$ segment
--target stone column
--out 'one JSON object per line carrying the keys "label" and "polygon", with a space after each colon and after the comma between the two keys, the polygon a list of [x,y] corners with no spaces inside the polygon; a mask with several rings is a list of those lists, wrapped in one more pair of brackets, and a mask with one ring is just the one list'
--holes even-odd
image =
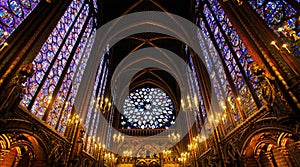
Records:
{"label": "stone column", "polygon": [[11,150],[1,150],[0,153],[0,166],[2,166],[5,158],[6,156],[10,151]]}
{"label": "stone column", "polygon": [[293,167],[293,166],[291,158],[289,151],[286,147],[281,147],[277,148],[282,154],[286,161],[286,163],[288,166],[289,167]]}
{"label": "stone column", "polygon": [[260,160],[260,157],[256,155],[257,156],[254,156],[255,161],[256,159],[256,165],[257,163],[258,167],[262,167]]}
{"label": "stone column", "polygon": [[17,167],[19,163],[19,162],[22,158],[22,155],[17,155],[15,158],[14,164],[13,167]]}
{"label": "stone column", "polygon": [[272,166],[273,167],[277,167],[277,165],[275,165],[276,163],[274,159],[274,157],[272,153],[270,152],[265,152],[266,155],[269,161]]}

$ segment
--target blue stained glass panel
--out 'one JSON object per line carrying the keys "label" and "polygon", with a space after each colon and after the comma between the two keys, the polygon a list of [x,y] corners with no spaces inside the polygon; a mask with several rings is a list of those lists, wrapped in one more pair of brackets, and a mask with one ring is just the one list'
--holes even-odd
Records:
{"label": "blue stained glass panel", "polygon": [[27,17],[35,8],[41,0],[1,0],[0,3],[0,44],[2,44],[11,34]]}
{"label": "blue stained glass panel", "polygon": [[[50,67],[51,62],[52,62],[55,55],[58,51],[60,45],[61,45],[66,33],[69,29],[76,16],[76,15],[83,4],[83,1],[80,1],[74,0],[67,9],[66,11],[62,17],[59,21],[57,25],[54,29],[49,37],[42,47],[42,48],[36,57],[33,62],[35,73],[32,77],[28,79],[28,81],[24,84],[28,91],[21,102],[25,107],[29,107],[28,106],[32,100],[33,96],[37,93],[37,89],[46,73],[48,69],[43,67]],[[52,74],[55,71],[51,71],[51,72],[51,76],[55,74]],[[43,101],[48,102],[48,98]],[[63,47],[63,51],[67,48]],[[34,114],[36,114],[36,111],[33,111]],[[53,78],[56,79],[58,78]],[[37,107],[39,106],[34,106]]]}

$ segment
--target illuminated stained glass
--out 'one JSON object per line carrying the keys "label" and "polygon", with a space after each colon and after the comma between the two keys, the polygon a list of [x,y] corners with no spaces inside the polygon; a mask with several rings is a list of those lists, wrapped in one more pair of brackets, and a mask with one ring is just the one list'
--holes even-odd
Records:
{"label": "illuminated stained glass", "polygon": [[98,11],[98,7],[97,0],[93,0],[93,4],[95,12],[97,13]]}
{"label": "illuminated stained glass", "polygon": [[[95,135],[98,131],[97,132],[100,120],[100,116],[104,110],[107,110],[107,104],[104,99],[104,92],[107,80],[108,72],[108,61],[103,61],[105,60],[105,56],[103,55],[100,62],[97,73],[97,75],[94,86],[92,97],[91,97],[89,106],[85,121],[85,126],[87,130],[87,136],[95,136]],[[93,148],[87,148],[87,152],[92,152]],[[106,54],[109,54],[109,51],[107,49]]]}
{"label": "illuminated stained glass", "polygon": [[131,92],[129,96],[125,100],[123,104],[123,110],[121,118],[121,124],[123,128],[131,128],[146,129],[167,128],[175,123],[175,116],[173,113],[174,108],[172,101],[166,93],[162,89],[156,88],[142,88],[140,89],[136,89],[135,91]]}
{"label": "illuminated stained glass", "polygon": [[[103,84],[100,88],[102,89],[100,96],[103,100],[104,99],[105,87],[106,89],[107,81],[108,74],[108,70],[107,68],[105,74],[103,78],[104,78]],[[95,118],[94,123],[95,121],[94,126],[95,128],[93,129],[93,133],[94,137],[96,133],[97,132],[100,118],[100,113],[98,113],[98,117]],[[104,105],[104,108],[100,108],[100,111],[105,110],[107,110]],[[106,106],[108,105],[107,103]],[[110,104],[109,107],[111,106]]]}
{"label": "illuminated stained glass", "polygon": [[[223,25],[222,29],[227,35],[230,41],[235,52],[239,62],[238,62],[233,58],[233,54],[229,48],[228,43],[227,45],[223,36],[220,29],[215,29],[215,33],[214,36],[217,41],[222,53],[224,57],[225,62],[229,70],[229,72],[239,93],[242,102],[241,105],[244,104],[243,109],[247,114],[252,112],[257,109],[256,105],[254,103],[253,97],[248,95],[251,95],[250,91],[247,87],[244,79],[242,75],[243,70],[247,75],[248,79],[252,81],[250,85],[254,88],[258,86],[252,74],[250,69],[251,65],[254,61],[248,53],[248,52],[238,35],[232,26],[228,18],[223,11],[217,1],[210,1],[214,7],[212,8],[216,14],[219,22]],[[236,118],[240,117],[237,110],[234,115],[235,119]],[[210,25],[215,20],[209,20],[213,18],[208,18]],[[238,63],[244,68],[242,69],[238,68]],[[234,101],[234,97],[227,96],[232,100],[230,101]],[[232,103],[232,107],[234,107],[234,103]],[[236,110],[236,108],[233,109]]]}
{"label": "illuminated stained glass", "polygon": [[[70,5],[54,29],[36,57],[33,63],[36,72],[33,77],[29,79],[27,83],[24,84],[29,90],[21,103],[29,109],[35,115],[40,118],[44,117],[46,109],[49,108],[49,115],[47,115],[46,122],[56,129],[62,134],[64,133],[75,99],[78,89],[94,40],[95,35],[94,22],[94,18],[87,19],[89,15],[89,4],[84,4],[85,0],[74,0]],[[47,108],[51,99],[54,102],[52,106]],[[57,93],[54,98],[53,94],[55,90]],[[83,31],[82,35],[79,40],[79,35]],[[85,24],[87,25],[85,29],[83,29]]]}
{"label": "illuminated stained glass", "polygon": [[89,132],[90,136],[93,136],[94,133],[96,133],[96,125],[98,128],[98,123],[96,123],[96,121],[100,112],[97,112],[107,108],[101,108],[103,107],[107,107],[107,103],[104,104],[103,100],[104,98],[103,93],[104,95],[104,91],[106,84],[108,72],[108,65],[106,62],[102,73],[100,84],[98,88],[98,93],[97,98],[101,100],[100,105],[98,100],[95,107],[94,105],[94,108],[93,113],[94,113],[92,118],[90,122],[91,122],[91,128]]}
{"label": "illuminated stained glass", "polygon": [[[93,31],[91,36],[88,42],[89,42],[82,58],[77,69],[77,72],[74,84],[72,84],[71,91],[70,95],[67,100],[68,103],[66,104],[72,104],[74,105],[76,95],[77,95],[78,90],[84,71],[85,67],[86,67],[89,56],[91,51],[92,45],[94,42],[95,34],[95,30],[91,30]],[[65,112],[64,112],[61,120],[58,126],[58,128],[57,130],[62,133],[64,134],[67,123],[67,121],[71,112],[72,108],[72,106],[68,107],[67,107]],[[88,27],[87,30],[88,30],[92,27]]]}
{"label": "illuminated stained glass", "polygon": [[[258,108],[256,106],[249,90],[246,86],[246,84],[241,84],[243,83],[241,82],[245,83],[241,73],[236,73],[240,70],[245,72],[244,73],[248,76],[246,76],[251,82],[250,81],[251,87],[255,89],[258,88],[258,84],[256,79],[253,75],[251,71],[251,65],[254,61],[252,57],[249,55],[248,51],[244,45],[244,44],[237,33],[234,29],[230,22],[229,18],[228,18],[218,2],[216,1],[210,1],[213,6],[212,8],[215,13],[218,20],[222,25],[222,29],[227,35],[237,57],[238,61],[236,64],[236,62],[232,60],[234,67],[233,71],[230,71],[232,75],[233,79],[235,83],[237,82],[242,83],[238,85],[236,83],[237,90],[239,91],[239,95],[242,101],[241,105],[244,111],[245,109],[246,113],[246,114],[250,114]],[[238,63],[244,68],[240,69],[239,70],[237,63]],[[229,53],[229,49],[228,51],[226,47],[225,53],[224,51],[223,54]],[[232,59],[232,54],[230,59],[228,56],[228,60]],[[234,73],[232,72],[235,71]],[[245,104],[247,105],[242,105]]]}
{"label": "illuminated stained glass", "polygon": [[94,126],[97,115],[98,111],[99,111],[103,104],[104,99],[103,95],[101,98],[101,92],[103,85],[104,81],[105,83],[107,72],[107,67],[106,63],[103,62],[104,58],[104,56],[103,56],[99,67],[97,76],[94,87],[94,93],[93,91],[94,97],[92,97],[87,115],[86,122],[86,126],[88,130],[88,133],[91,137],[93,133],[93,128],[89,128],[89,127],[93,127],[93,124]]}
{"label": "illuminated stained glass", "polygon": [[[48,104],[46,103],[41,104],[42,101],[48,97],[52,97],[53,91],[51,91],[51,87],[53,90],[56,86],[58,82],[58,80],[61,75],[69,57],[70,57],[70,53],[72,50],[77,40],[78,36],[87,17],[88,13],[88,5],[85,5],[84,9],[80,14],[79,18],[77,19],[75,24],[65,43],[63,43],[62,49],[54,63],[54,64],[43,86],[42,87],[41,91],[39,92],[31,110],[32,112],[40,118],[42,118],[46,108],[48,107]],[[50,117],[56,119],[59,115],[55,114]],[[52,120],[49,121],[52,122]]]}
{"label": "illuminated stained glass", "polygon": [[85,121],[85,125],[86,129],[88,129],[90,122],[92,114],[94,107],[94,105],[99,101],[102,99],[98,98],[98,97],[96,93],[97,93],[97,89],[100,83],[99,83],[102,70],[103,70],[104,58],[104,56],[102,56],[99,66],[97,74],[95,81],[95,82],[92,95],[90,101],[89,107],[88,108],[86,117]]}
{"label": "illuminated stained glass", "polygon": [[[226,64],[229,69],[229,71],[234,78],[236,74],[240,74],[241,75],[239,71],[234,71],[233,68],[236,64],[233,62],[231,62],[235,60],[232,57],[231,53],[226,43],[224,38],[221,33],[220,30],[216,24],[211,12],[208,8],[205,4],[204,12],[210,27],[214,33],[214,37],[220,48],[225,59]],[[219,100],[220,100],[219,103],[222,104],[226,101],[226,97],[229,97],[230,100],[233,96],[231,88],[228,82],[224,85],[223,90],[225,92],[225,96],[227,96],[221,99],[221,92],[218,91],[218,86],[216,86],[218,82],[219,81],[215,78],[216,76],[216,71],[212,71],[215,70],[212,68],[208,70],[212,70],[211,72],[211,76],[213,80],[213,84],[215,88]],[[215,63],[217,63],[212,61],[215,60],[211,57],[207,57],[206,60],[209,64]],[[245,85],[245,83],[235,82],[236,86],[240,87],[241,85]],[[234,115],[237,121],[240,119],[240,115]],[[217,75],[222,77],[225,76],[223,72]],[[208,31],[205,31],[205,35],[209,36]],[[203,25],[202,23],[203,28],[205,27],[204,23]],[[218,55],[213,55],[216,56]]]}
{"label": "illuminated stained glass", "polygon": [[41,0],[1,0],[0,3],[0,44],[6,40],[10,35],[24,20],[33,10],[37,5],[40,1]]}
{"label": "illuminated stained glass", "polygon": [[[290,5],[284,0],[269,1],[271,0],[263,1],[250,0],[248,1],[247,1],[250,5],[260,16],[263,20],[265,20],[268,25],[275,33],[279,35],[278,29],[281,28],[283,29],[284,33],[289,33],[286,31],[291,29],[296,31],[297,35],[300,36],[300,24],[298,20],[298,25],[296,24],[297,20],[300,16],[300,13]],[[298,4],[300,2],[297,0]]]}
{"label": "illuminated stained glass", "polygon": [[[195,88],[191,92],[193,96],[192,95],[193,100],[190,100],[195,104],[193,105],[197,108],[194,112],[195,116],[199,118],[195,120],[198,126],[199,125],[201,124],[197,121],[202,119],[201,118],[200,114],[201,115],[202,113],[202,117],[206,117],[206,112],[204,108],[205,108],[204,106],[202,97],[201,92],[199,85],[199,82],[197,74],[195,67],[194,62],[192,55],[190,55],[190,67],[191,65],[192,74],[190,76],[190,81],[194,81]],[[198,112],[199,108],[202,112]],[[199,131],[201,130],[200,128]],[[199,105],[200,103],[200,107]]]}
{"label": "illuminated stained glass", "polygon": [[[22,104],[27,107],[28,107],[34,96],[37,92],[37,89],[41,83],[55,55],[58,51],[61,44],[67,33],[79,10],[83,4],[83,2],[82,1],[78,1],[74,0],[70,5],[56,26],[47,40],[42,47],[40,51],[36,57],[33,62],[35,72],[33,76],[25,83],[25,87],[26,87],[28,91],[24,97],[21,103]],[[41,100],[41,105],[48,102],[49,98],[45,98],[42,102]],[[51,86],[49,88],[51,92],[53,92],[55,87]],[[56,78],[53,78],[55,82],[58,82],[58,77],[54,77]],[[31,111],[35,114],[36,114],[36,111]],[[44,106],[42,110],[46,109],[44,108]]]}
{"label": "illuminated stained glass", "polygon": [[[224,101],[226,101],[226,95],[232,94],[232,91],[229,85],[228,81],[225,76],[224,68],[221,67],[223,67],[221,61],[218,57],[218,54],[210,38],[207,30],[201,17],[197,21],[197,23],[200,19],[200,26],[203,32],[204,32],[204,36],[203,37],[202,32],[198,31],[198,37],[202,49],[208,52],[203,52],[203,53],[207,67],[208,73],[210,74],[211,82],[212,85],[216,94],[218,102],[222,109],[225,105]],[[228,115],[226,117],[226,113],[222,114],[222,118],[225,123],[227,130],[229,130],[233,128],[233,126]],[[200,104],[202,111],[205,110],[203,104],[203,99]],[[207,115],[203,115],[203,117],[205,116]]]}
{"label": "illuminated stained glass", "polygon": [[[53,105],[52,109],[48,118],[47,119],[48,124],[55,128],[59,120],[58,120],[63,109],[63,104],[67,103],[66,99],[71,88],[69,87],[73,86],[73,79],[79,64],[79,62],[83,56],[84,50],[85,47],[88,40],[89,34],[90,36],[92,26],[92,22],[90,22],[89,25],[85,31],[77,48],[73,58],[71,62],[67,72],[63,80],[63,83],[58,93],[56,100]],[[72,101],[68,101],[68,108],[70,108],[74,105]]]}
{"label": "illuminated stained glass", "polygon": [[[208,71],[212,80],[212,84],[219,100],[220,106],[225,107],[225,105],[230,113],[230,115],[223,114],[223,121],[225,122],[227,129],[232,128],[231,117],[237,125],[241,117],[237,104],[241,107],[243,112],[248,115],[258,109],[250,92],[249,86],[254,89],[258,86],[255,79],[250,70],[251,65],[254,61],[252,57],[249,54],[238,34],[234,29],[229,19],[220,5],[216,0],[204,1],[195,4],[203,5],[203,16],[196,19],[196,20],[204,35],[199,38],[199,40],[204,38],[206,41],[200,41],[201,48],[205,48],[210,51],[204,54],[205,62],[208,66]],[[223,65],[222,61],[218,59],[219,55],[214,48],[218,47],[225,65]],[[235,96],[232,90],[232,85],[237,92],[239,96]],[[225,67],[228,72],[229,76],[225,76]],[[229,84],[228,80],[231,80],[234,85]],[[239,97],[240,102],[235,101]],[[247,85],[246,79],[250,81]],[[210,40],[210,39],[214,40],[215,44]]]}

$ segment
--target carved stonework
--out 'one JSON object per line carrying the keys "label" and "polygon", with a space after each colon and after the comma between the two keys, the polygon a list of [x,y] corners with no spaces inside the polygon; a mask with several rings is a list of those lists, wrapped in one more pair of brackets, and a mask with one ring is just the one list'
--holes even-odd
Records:
{"label": "carved stonework", "polygon": [[[41,121],[30,113],[23,110],[25,108],[19,107],[14,113],[10,112],[1,117],[6,121],[4,122],[0,122],[0,140],[2,134],[9,136],[10,146],[18,144],[17,142],[20,141],[24,144],[24,139],[28,137],[33,139],[35,139],[31,141],[37,141],[32,143],[28,139],[27,143],[39,148],[41,150],[35,154],[37,158],[32,158],[32,163],[43,164],[50,167],[53,163],[57,166],[65,166],[67,162],[68,157],[68,153],[71,147],[71,143],[53,130],[47,126]],[[45,155],[44,158],[41,158],[42,154]],[[4,148],[9,150],[11,148]]]}
{"label": "carved stonework", "polygon": [[17,105],[20,101],[21,100],[23,95],[26,90],[25,90],[23,85],[22,84],[26,82],[27,78],[31,77],[34,73],[33,66],[30,62],[30,64],[26,64],[21,66],[17,73],[10,82],[5,89],[5,91],[1,92],[0,97],[0,104],[1,104],[0,108],[0,112],[2,111],[6,111],[10,110],[15,109]]}
{"label": "carved stonework", "polygon": [[300,99],[300,76],[297,76],[297,77],[290,79],[291,85],[289,89],[288,90],[292,92],[293,92],[293,94],[298,98],[296,99]]}
{"label": "carved stonework", "polygon": [[287,101],[280,90],[278,89],[275,81],[275,77],[266,75],[264,67],[258,64],[254,63],[253,64],[252,69],[251,69],[254,75],[258,80],[259,84],[259,88],[258,89],[259,93],[262,97],[262,102],[265,104],[270,105],[275,112],[276,116],[282,116],[288,114],[286,113],[291,111],[291,109]]}

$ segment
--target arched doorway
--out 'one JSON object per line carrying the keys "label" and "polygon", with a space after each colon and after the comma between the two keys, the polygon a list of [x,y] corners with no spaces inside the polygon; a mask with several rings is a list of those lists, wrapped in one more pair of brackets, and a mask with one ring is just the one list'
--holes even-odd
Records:
{"label": "arched doorway", "polygon": [[[31,166],[45,166],[45,155],[40,146],[36,140],[33,136],[26,134],[23,133],[19,134],[1,134],[0,140],[1,142],[1,150],[0,150],[3,158],[0,162],[0,166],[5,166],[9,167],[12,166],[16,167]],[[11,139],[9,140],[4,140],[6,139]]]}

